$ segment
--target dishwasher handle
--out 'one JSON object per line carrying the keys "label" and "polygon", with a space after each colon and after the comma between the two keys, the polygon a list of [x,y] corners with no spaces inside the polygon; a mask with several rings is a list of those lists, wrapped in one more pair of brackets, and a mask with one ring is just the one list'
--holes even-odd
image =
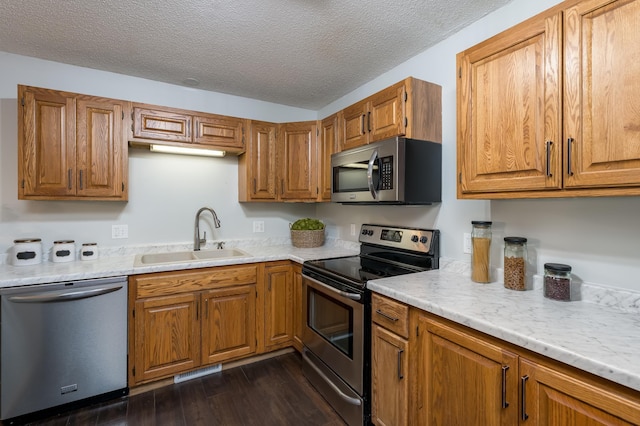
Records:
{"label": "dishwasher handle", "polygon": [[8,301],[16,303],[40,303],[55,302],[79,300],[98,296],[117,291],[124,287],[121,285],[113,285],[111,286],[103,286],[85,289],[76,289],[60,291],[46,291],[32,294],[9,296]]}

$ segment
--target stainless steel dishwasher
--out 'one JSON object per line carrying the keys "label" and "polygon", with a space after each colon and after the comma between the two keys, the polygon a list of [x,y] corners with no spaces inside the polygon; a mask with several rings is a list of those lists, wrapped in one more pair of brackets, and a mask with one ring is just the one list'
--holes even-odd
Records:
{"label": "stainless steel dishwasher", "polygon": [[41,411],[87,399],[99,399],[127,394],[127,277],[118,277],[3,289],[0,293],[0,335],[0,416],[2,420],[31,414]]}

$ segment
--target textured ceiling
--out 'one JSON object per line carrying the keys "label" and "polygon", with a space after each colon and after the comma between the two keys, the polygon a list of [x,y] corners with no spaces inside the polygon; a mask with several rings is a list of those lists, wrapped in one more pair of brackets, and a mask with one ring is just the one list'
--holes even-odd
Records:
{"label": "textured ceiling", "polygon": [[0,5],[0,51],[34,57],[176,84],[185,84],[186,79],[193,78],[199,81],[198,88],[315,110],[319,109],[440,41],[472,22],[505,4],[511,0],[206,0],[62,0],[1,0]]}

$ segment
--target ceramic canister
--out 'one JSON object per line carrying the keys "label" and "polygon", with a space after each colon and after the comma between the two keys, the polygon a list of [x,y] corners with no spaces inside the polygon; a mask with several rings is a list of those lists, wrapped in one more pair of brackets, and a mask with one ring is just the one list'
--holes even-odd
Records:
{"label": "ceramic canister", "polygon": [[98,258],[98,248],[97,243],[83,243],[82,246],[80,253],[81,260],[94,260]]}
{"label": "ceramic canister", "polygon": [[54,241],[53,248],[51,256],[53,262],[69,262],[75,260],[75,240],[60,240],[58,241]]}
{"label": "ceramic canister", "polygon": [[12,259],[12,264],[18,266],[32,265],[41,263],[42,259],[42,244],[40,238],[25,238],[14,240],[14,243]]}

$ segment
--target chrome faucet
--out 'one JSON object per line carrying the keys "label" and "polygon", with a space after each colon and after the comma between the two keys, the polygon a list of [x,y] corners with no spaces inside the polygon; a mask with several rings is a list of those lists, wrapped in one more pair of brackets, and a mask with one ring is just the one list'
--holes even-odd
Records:
{"label": "chrome faucet", "polygon": [[202,239],[200,238],[199,223],[200,216],[202,212],[207,211],[211,212],[214,220],[214,224],[216,228],[220,228],[220,221],[217,216],[215,212],[212,208],[206,207],[201,207],[197,212],[195,217],[194,244],[194,251],[199,251],[201,244],[206,244],[206,231],[204,232],[204,236]]}

